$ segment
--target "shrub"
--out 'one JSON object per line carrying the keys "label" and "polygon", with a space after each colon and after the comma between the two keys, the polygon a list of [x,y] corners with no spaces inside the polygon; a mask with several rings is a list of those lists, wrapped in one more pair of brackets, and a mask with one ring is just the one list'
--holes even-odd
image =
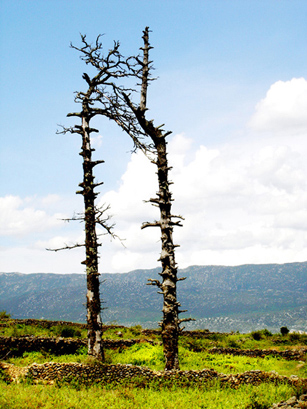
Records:
{"label": "shrub", "polygon": [[251,334],[252,338],[257,341],[261,340],[262,336],[261,331],[252,331]]}
{"label": "shrub", "polygon": [[63,337],[68,338],[79,337],[81,336],[81,332],[72,327],[68,326],[63,326],[60,331],[60,336]]}
{"label": "shrub", "polygon": [[262,332],[261,333],[266,337],[271,337],[273,335],[268,329],[264,329],[260,331]]}
{"label": "shrub", "polygon": [[0,311],[0,319],[7,319],[11,318],[11,315],[9,314],[4,310],[2,311]]}
{"label": "shrub", "polygon": [[270,337],[274,335],[267,329],[261,329],[263,330],[253,331],[252,330],[251,335],[254,340],[258,341],[262,339],[264,337]]}
{"label": "shrub", "polygon": [[286,327],[284,326],[280,328],[280,332],[282,336],[284,336],[288,334],[289,333],[289,329]]}
{"label": "shrub", "polygon": [[228,346],[231,348],[239,348],[240,346],[237,342],[236,340],[232,339],[231,338],[228,342]]}
{"label": "shrub", "polygon": [[202,352],[205,348],[202,344],[202,340],[191,338],[188,341],[184,342],[186,340],[181,341],[181,345],[186,348],[190,351],[197,352]]}
{"label": "shrub", "polygon": [[300,334],[298,333],[290,333],[289,336],[290,340],[293,341],[298,341],[300,338]]}
{"label": "shrub", "polygon": [[132,327],[131,326],[130,330],[133,336],[138,336],[140,335],[142,330],[142,326],[140,325],[136,325]]}

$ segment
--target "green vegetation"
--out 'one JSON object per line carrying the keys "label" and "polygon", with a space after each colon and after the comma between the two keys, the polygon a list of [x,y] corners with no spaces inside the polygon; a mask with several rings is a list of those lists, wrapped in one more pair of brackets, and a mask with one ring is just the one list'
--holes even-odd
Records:
{"label": "green vegetation", "polygon": [[[87,339],[87,330],[71,323],[67,324],[58,324],[50,322],[50,326],[43,325],[44,321],[41,325],[39,320],[36,320],[36,324],[34,325],[27,324],[13,320],[8,316],[0,316],[0,336],[13,337],[17,337],[29,335],[29,336],[50,337],[61,337],[82,338]],[[131,327],[122,327],[113,325],[115,326],[109,326],[104,332],[103,337],[107,339],[126,339],[145,338],[141,331],[142,331],[142,327],[138,325]],[[4,310],[3,314],[6,314]],[[156,338],[154,336],[150,338]]]}
{"label": "green vegetation", "polygon": [[[16,322],[13,320],[8,320],[4,323],[0,324],[0,336],[13,337],[28,336],[51,337],[73,337],[87,338],[87,329],[81,329],[72,325],[57,325],[59,324],[51,325],[49,328],[39,324],[39,320],[37,325],[28,325],[20,322]],[[1,325],[5,324],[5,326]]]}
{"label": "green vegetation", "polygon": [[8,319],[10,318],[10,314],[6,314],[8,313],[4,310],[2,311],[0,311],[0,319]]}
{"label": "green vegetation", "polygon": [[289,333],[289,329],[286,327],[284,326],[280,328],[280,332],[282,336],[283,334],[283,336],[288,334]]}
{"label": "green vegetation", "polygon": [[264,337],[271,337],[273,334],[269,331],[266,329],[263,330],[253,331],[251,333],[252,338],[257,341],[261,340]]}
{"label": "green vegetation", "polygon": [[[104,338],[109,339],[140,339],[145,337],[142,333],[142,329],[141,325],[135,325],[137,326],[127,327],[114,327],[108,328],[104,331],[103,336]],[[151,335],[150,339],[156,339],[156,337]]]}
{"label": "green vegetation", "polygon": [[280,334],[273,334],[266,329],[257,331],[247,334],[234,333],[230,334],[216,333],[203,334],[202,336],[196,337],[186,336],[181,338],[180,344],[183,346],[196,352],[200,352],[200,351],[215,347],[245,349],[274,349],[282,351],[286,349],[295,348],[306,347],[307,343],[307,334],[303,334],[293,333],[283,336]]}
{"label": "green vegetation", "polygon": [[[92,408],[167,408],[185,408],[262,409],[269,408],[275,402],[287,399],[301,392],[293,390],[290,386],[282,384],[278,385],[263,384],[258,386],[244,385],[235,390],[216,382],[196,387],[183,387],[179,385],[162,385],[141,382],[138,386],[127,382],[122,385],[83,384],[77,379],[70,383],[58,382],[54,385],[36,384],[26,381],[19,384],[9,383],[5,371],[0,371],[0,409],[47,408],[75,409]],[[266,330],[262,330],[249,334],[234,333],[230,334],[212,333],[201,331],[185,335],[180,338],[180,364],[182,370],[211,368],[222,373],[240,373],[251,370],[274,371],[287,376],[296,375],[302,378],[307,378],[307,366],[305,362],[288,361],[279,357],[269,356],[262,358],[254,358],[243,356],[221,355],[210,352],[213,347],[244,349],[272,349],[281,350],[293,348],[306,348],[307,336],[299,334],[273,334]],[[108,364],[129,364],[145,366],[155,370],[163,370],[164,362],[160,336],[153,332],[143,334],[140,326],[126,328],[113,326],[105,330],[104,337],[110,339],[123,339],[142,338],[151,342],[141,342],[128,347],[122,347],[115,349],[106,349],[106,360]],[[24,335],[51,336],[65,336],[86,338],[86,330],[72,324],[43,326],[39,322],[35,325],[28,325],[8,319],[0,319],[0,327],[1,335],[20,336]],[[38,363],[51,362],[75,362],[94,365],[94,360],[87,355],[87,349],[84,345],[73,355],[56,355],[42,351],[26,352],[20,357],[4,357],[3,361],[20,367],[29,365],[34,362]]]}
{"label": "green vegetation", "polygon": [[181,409],[191,408],[222,409],[250,409],[254,408],[263,409],[267,408],[275,402],[287,399],[296,393],[291,387],[284,385],[277,386],[273,385],[264,385],[256,386],[244,385],[236,390],[225,387],[221,388],[219,384],[214,384],[200,388],[186,388],[174,387],[170,390],[166,387],[158,387],[151,385],[143,389],[127,386],[105,385],[95,385],[88,387],[83,387],[78,384],[51,386],[47,385],[13,384],[9,385],[0,381],[1,394],[0,399],[0,409],[34,409],[38,408],[49,409],[59,408],[64,409],[90,409],[94,408],[123,409],[129,408],[156,409],[168,409],[172,408]]}
{"label": "green vegetation", "polygon": [[[205,351],[198,353],[180,347],[180,362],[182,371],[191,369],[198,370],[206,368],[211,368],[222,373],[240,373],[251,370],[260,370],[268,372],[274,370],[281,375],[297,375],[300,377],[307,377],[307,365],[293,361],[289,361],[276,357],[268,356],[264,358],[254,358],[243,356],[239,356],[212,354]],[[159,345],[153,345],[142,343],[131,346],[133,347],[114,350],[106,350],[106,363],[111,364],[129,364],[149,367],[154,370],[162,371],[164,367],[164,361],[162,349]],[[34,362],[38,363],[53,362],[59,362],[64,363],[71,362],[84,363],[86,364],[91,363],[91,358],[87,354],[87,349],[84,347],[78,351],[78,354],[70,355],[55,355],[44,352],[25,352],[22,357],[10,358],[8,357],[5,362],[21,366],[27,366]]]}
{"label": "green vegetation", "polygon": [[[268,372],[274,370],[280,374],[288,376],[293,375],[297,375],[301,377],[307,377],[307,370],[306,365],[293,361],[289,361],[276,357],[268,356],[264,358],[254,358],[243,356],[239,356],[212,354],[205,351],[199,352],[188,351],[186,348],[180,347],[179,351],[181,359],[180,360],[181,370],[188,370],[190,369],[199,370],[206,368],[211,368],[219,372],[226,373],[240,373],[251,370],[260,370]],[[163,370],[164,361],[161,347],[147,344],[137,344],[133,346],[125,349],[121,352],[108,350],[106,351],[108,363],[114,363],[129,364],[145,366],[155,370]]]}

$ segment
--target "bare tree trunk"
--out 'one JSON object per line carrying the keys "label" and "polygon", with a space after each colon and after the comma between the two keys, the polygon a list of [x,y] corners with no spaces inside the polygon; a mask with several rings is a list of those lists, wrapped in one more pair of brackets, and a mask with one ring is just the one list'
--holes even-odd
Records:
{"label": "bare tree trunk", "polygon": [[85,238],[86,260],[82,263],[86,265],[87,283],[87,313],[88,335],[88,354],[93,356],[98,359],[104,360],[104,351],[102,345],[101,335],[102,335],[100,314],[101,310],[99,287],[98,258],[98,245],[96,231],[96,219],[95,200],[96,194],[94,191],[94,178],[92,170],[95,163],[92,162],[92,151],[90,141],[89,124],[89,120],[82,111],[82,142],[82,150],[80,154],[83,158],[83,181],[80,185],[84,190],[76,193],[81,193],[84,198],[84,205],[85,211],[84,215],[85,227]]}
{"label": "bare tree trunk", "polygon": [[182,219],[181,216],[173,216],[171,210],[172,195],[169,188],[170,183],[168,175],[169,167],[167,157],[167,145],[166,138],[171,132],[165,132],[159,127],[155,127],[152,121],[145,120],[147,90],[148,86],[149,58],[149,49],[151,49],[149,42],[149,30],[147,26],[143,33],[144,46],[143,51],[143,61],[141,99],[139,110],[135,111],[139,122],[146,134],[150,136],[154,144],[156,155],[155,163],[157,167],[159,190],[157,197],[149,200],[155,205],[158,205],[160,212],[160,220],[153,223],[144,223],[142,228],[150,226],[159,226],[161,231],[161,254],[160,259],[162,266],[162,272],[160,273],[162,281],[150,279],[150,284],[157,285],[163,295],[163,303],[162,336],[166,370],[174,370],[179,369],[178,344],[178,339],[180,331],[180,324],[183,320],[179,320],[179,308],[180,304],[177,300],[177,266],[175,260],[175,247],[179,246],[173,244],[173,225],[181,226],[180,221],[173,222],[174,217]]}
{"label": "bare tree trunk", "polygon": [[[102,53],[102,46],[99,35],[94,45],[87,43],[86,36],[81,36],[82,42],[82,48],[70,46],[81,53],[81,59],[88,64],[92,64],[98,72],[94,77],[90,78],[88,74],[84,73],[83,78],[88,84],[87,92],[78,92],[74,101],[82,104],[82,112],[71,113],[66,116],[75,116],[81,119],[81,126],[77,125],[71,128],[64,128],[64,133],[68,132],[80,134],[82,138],[82,150],[80,154],[83,158],[83,181],[79,186],[83,189],[76,193],[84,195],[84,216],[75,219],[85,221],[85,236],[86,260],[81,263],[86,265],[87,283],[87,312],[88,334],[88,354],[104,361],[104,352],[102,344],[101,305],[99,289],[98,254],[98,249],[100,245],[97,240],[96,225],[98,224],[106,230],[113,238],[118,237],[112,233],[113,225],[106,224],[110,217],[103,218],[104,212],[110,208],[99,208],[95,207],[95,200],[98,194],[93,190],[102,183],[94,184],[93,168],[104,161],[92,161],[92,152],[90,134],[99,131],[90,127],[90,120],[97,115],[105,115],[114,120],[113,106],[112,102],[115,95],[105,92],[107,88],[113,89],[115,79],[129,76],[126,72],[127,63],[118,51],[119,43],[115,42],[113,48],[109,49],[105,57]],[[107,100],[103,109],[96,109],[94,103],[102,101]],[[79,247],[78,244],[69,248]],[[135,144],[139,143],[135,137]]]}
{"label": "bare tree trunk", "polygon": [[[102,344],[102,326],[100,314],[101,310],[101,305],[99,288],[98,255],[98,249],[100,245],[97,240],[96,225],[99,224],[107,230],[107,232],[114,236],[111,231],[113,226],[106,225],[108,218],[102,219],[103,212],[109,208],[103,209],[95,207],[95,200],[98,194],[93,190],[102,183],[94,184],[93,168],[97,165],[104,162],[104,160],[92,161],[92,152],[90,136],[91,132],[99,132],[95,129],[90,127],[90,119],[94,115],[89,105],[90,97],[95,89],[91,85],[86,94],[82,93],[78,93],[76,99],[82,101],[82,111],[75,113],[68,113],[68,117],[75,116],[81,118],[81,125],[76,125],[69,128],[64,127],[62,133],[69,133],[78,134],[82,136],[82,146],[80,154],[83,158],[83,182],[78,185],[83,189],[75,193],[83,195],[84,201],[84,212],[66,221],[77,220],[85,222],[85,242],[82,244],[76,244],[53,250],[56,251],[81,247],[85,247],[86,251],[86,259],[81,264],[86,265],[87,285],[87,292],[86,296],[87,302],[88,354],[93,356],[97,359],[104,360],[104,352]],[[88,84],[90,79],[86,76]]]}
{"label": "bare tree trunk", "polygon": [[[131,135],[141,134],[150,137],[152,141],[153,149],[147,148],[155,153],[155,158],[152,162],[156,164],[158,177],[159,189],[156,197],[149,200],[152,204],[159,207],[160,213],[160,220],[153,222],[149,222],[143,223],[142,228],[154,226],[160,227],[161,235],[161,253],[160,260],[162,264],[162,270],[160,274],[163,280],[149,279],[149,285],[157,285],[163,295],[163,317],[161,325],[162,329],[162,336],[166,370],[174,370],[179,369],[178,346],[178,341],[180,330],[180,323],[191,319],[179,319],[179,313],[184,312],[179,310],[180,304],[177,300],[177,282],[185,278],[177,279],[177,266],[175,260],[175,247],[180,247],[173,244],[173,226],[181,226],[180,222],[181,216],[176,216],[172,215],[171,208],[172,196],[169,187],[171,183],[168,177],[168,172],[170,169],[167,158],[167,146],[166,137],[172,132],[166,132],[162,129],[162,125],[158,127],[154,126],[153,120],[148,121],[145,116],[147,109],[146,105],[147,97],[148,82],[152,80],[149,76],[151,68],[149,58],[149,50],[152,48],[149,43],[149,29],[147,26],[143,33],[144,48],[142,48],[143,52],[143,62],[137,56],[136,60],[141,67],[139,70],[132,70],[135,76],[141,80],[141,97],[139,106],[135,105],[130,98],[131,95],[117,88],[117,92],[121,94],[126,107],[122,109],[117,121],[123,129]],[[132,118],[128,113],[129,109],[133,114]],[[128,120],[130,126],[125,126]],[[139,132],[136,123],[140,126]],[[175,217],[179,221],[173,221]]]}
{"label": "bare tree trunk", "polygon": [[[179,369],[178,346],[178,339],[180,331],[178,313],[179,304],[177,300],[177,266],[175,260],[175,246],[173,242],[173,225],[171,211],[171,206],[172,196],[169,187],[168,172],[169,168],[167,159],[166,142],[164,136],[154,140],[157,153],[157,163],[159,188],[158,197],[150,200],[153,204],[158,204],[160,211],[160,219],[158,223],[161,231],[161,254],[160,259],[162,266],[162,271],[160,274],[162,278],[162,283],[157,280],[148,280],[154,285],[158,285],[163,295],[163,302],[162,337],[165,360],[165,369],[170,370]],[[145,223],[142,228],[146,227]]]}

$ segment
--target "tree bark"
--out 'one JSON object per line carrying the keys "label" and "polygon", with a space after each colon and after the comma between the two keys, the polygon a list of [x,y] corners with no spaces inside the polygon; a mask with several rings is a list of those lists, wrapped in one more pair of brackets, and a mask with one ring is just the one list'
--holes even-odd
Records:
{"label": "tree bark", "polygon": [[[160,226],[161,234],[161,252],[160,259],[162,266],[162,272],[158,274],[162,277],[162,282],[155,280],[149,280],[151,285],[157,285],[160,289],[163,295],[163,317],[161,325],[162,329],[162,337],[165,362],[165,370],[175,370],[179,369],[178,345],[178,339],[180,331],[179,308],[180,304],[177,300],[177,266],[175,260],[175,246],[173,242],[173,226],[181,223],[171,221],[174,217],[171,211],[172,195],[169,188],[170,183],[168,175],[169,167],[167,157],[167,145],[166,138],[171,132],[165,132],[159,127],[155,127],[152,121],[147,121],[145,117],[148,82],[149,66],[149,49],[152,48],[149,44],[149,30],[147,26],[143,33],[144,46],[143,51],[141,102],[138,110],[134,110],[140,124],[145,132],[152,140],[155,148],[156,156],[155,163],[157,167],[159,190],[156,198],[150,200],[154,205],[158,205],[160,212],[160,220],[153,225]],[[146,223],[142,227],[144,228],[154,224]]]}
{"label": "tree bark", "polygon": [[82,115],[82,150],[80,154],[83,158],[83,183],[80,184],[83,188],[84,205],[85,211],[84,217],[85,225],[85,238],[86,260],[82,263],[86,265],[87,283],[87,313],[88,335],[88,354],[93,356],[98,359],[104,360],[104,351],[102,345],[101,335],[102,335],[100,314],[101,310],[99,287],[98,258],[98,245],[96,231],[96,221],[95,200],[96,194],[94,191],[94,178],[92,170],[94,165],[92,161],[92,151],[90,141],[90,131],[89,120],[83,110]]}
{"label": "tree bark", "polygon": [[178,340],[180,329],[179,325],[178,310],[179,303],[177,301],[177,268],[175,260],[175,247],[173,241],[173,225],[171,213],[171,206],[172,196],[169,187],[168,172],[169,168],[167,159],[166,144],[165,138],[161,137],[153,140],[157,151],[157,163],[159,187],[158,198],[158,203],[160,211],[161,247],[161,254],[160,259],[162,266],[162,271],[160,274],[162,278],[161,288],[163,295],[163,305],[162,336],[165,361],[165,369],[170,370],[179,369],[178,344]]}

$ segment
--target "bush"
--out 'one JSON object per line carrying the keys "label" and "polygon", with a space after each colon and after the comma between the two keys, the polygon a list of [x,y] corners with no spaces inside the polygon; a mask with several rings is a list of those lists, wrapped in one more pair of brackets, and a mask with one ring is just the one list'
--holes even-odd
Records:
{"label": "bush", "polygon": [[184,347],[190,351],[197,352],[202,352],[205,348],[203,344],[202,345],[202,340],[191,338],[188,340],[181,340],[180,344]]}
{"label": "bush", "polygon": [[240,346],[237,342],[236,340],[232,339],[231,338],[228,342],[228,346],[231,348],[239,348]]}
{"label": "bush", "polygon": [[137,336],[141,335],[142,327],[141,325],[136,325],[132,327],[131,326],[130,330],[133,336]]}
{"label": "bush", "polygon": [[261,331],[252,331],[251,334],[252,338],[257,341],[261,340],[262,336]]}
{"label": "bush", "polygon": [[286,327],[284,326],[280,328],[280,332],[282,336],[284,336],[288,334],[289,333],[289,329]]}
{"label": "bush", "polygon": [[293,333],[289,334],[289,337],[291,341],[298,341],[300,338],[300,334],[298,333]]}
{"label": "bush", "polygon": [[9,314],[4,310],[2,311],[0,311],[0,319],[7,319],[11,318],[11,315]]}
{"label": "bush", "polygon": [[261,333],[266,337],[271,337],[273,335],[268,329],[264,329],[260,331],[262,332]]}
{"label": "bush", "polygon": [[261,329],[263,330],[253,331],[252,330],[251,335],[254,340],[258,341],[262,339],[264,337],[270,337],[274,335],[267,329]]}
{"label": "bush", "polygon": [[81,336],[81,332],[72,327],[68,326],[65,326],[61,328],[60,332],[60,336],[63,337],[68,338],[79,337]]}

